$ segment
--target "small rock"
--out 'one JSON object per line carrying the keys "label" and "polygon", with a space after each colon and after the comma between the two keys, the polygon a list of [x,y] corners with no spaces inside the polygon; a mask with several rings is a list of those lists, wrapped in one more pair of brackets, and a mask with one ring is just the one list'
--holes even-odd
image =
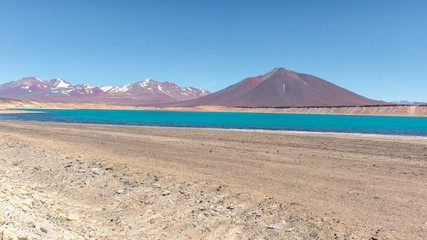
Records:
{"label": "small rock", "polygon": [[19,240],[27,240],[28,238],[26,233],[20,231],[16,233],[14,234],[16,234],[16,238]]}
{"label": "small rock", "polygon": [[150,224],[154,224],[156,222],[155,219],[151,219],[150,222]]}
{"label": "small rock", "polygon": [[219,205],[217,206],[211,205],[210,207],[213,211],[218,212],[219,212],[222,207],[223,209],[223,207]]}
{"label": "small rock", "polygon": [[95,175],[99,175],[102,174],[102,170],[98,168],[91,168],[91,172]]}
{"label": "small rock", "polygon": [[28,196],[31,194],[29,192],[25,190],[22,190],[20,191],[22,195]]}
{"label": "small rock", "polygon": [[196,195],[200,196],[204,196],[204,192],[205,194],[204,190],[199,190],[201,191],[197,191],[196,194]]}
{"label": "small rock", "polygon": [[23,205],[21,209],[25,212],[27,212],[31,209],[29,207],[24,205],[24,207]]}
{"label": "small rock", "polygon": [[30,221],[28,225],[33,228],[37,227],[36,226],[36,225],[32,220],[31,223]]}
{"label": "small rock", "polygon": [[271,229],[276,229],[276,230],[280,229],[280,226],[279,226],[275,224],[271,224],[266,228]]}
{"label": "small rock", "polygon": [[41,227],[40,226],[40,231],[44,233],[48,233],[48,232],[45,228]]}
{"label": "small rock", "polygon": [[226,208],[231,210],[235,209],[235,206],[233,204],[231,204]]}
{"label": "small rock", "polygon": [[163,191],[162,192],[162,196],[165,196],[170,195],[171,192],[167,190]]}
{"label": "small rock", "polygon": [[122,194],[124,192],[123,189],[119,189],[117,192],[118,194]]}
{"label": "small rock", "polygon": [[33,202],[31,199],[25,199],[22,203],[23,205],[28,207],[31,208],[32,208]]}
{"label": "small rock", "polygon": [[72,214],[69,214],[66,218],[67,221],[76,221],[80,218],[79,217]]}

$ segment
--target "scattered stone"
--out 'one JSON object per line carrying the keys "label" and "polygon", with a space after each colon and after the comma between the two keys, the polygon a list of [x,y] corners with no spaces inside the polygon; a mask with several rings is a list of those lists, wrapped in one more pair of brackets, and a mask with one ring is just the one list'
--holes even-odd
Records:
{"label": "scattered stone", "polygon": [[69,221],[76,221],[80,218],[79,217],[73,214],[69,214],[68,216],[67,214],[66,220]]}
{"label": "scattered stone", "polygon": [[196,195],[200,196],[204,196],[204,192],[205,194],[204,190],[200,190],[196,192]]}
{"label": "scattered stone", "polygon": [[151,219],[150,222],[150,224],[154,224],[156,222],[155,219]]}
{"label": "scattered stone", "polygon": [[29,207],[27,208],[32,208],[33,203],[32,199],[25,199],[22,203],[23,205]]}
{"label": "scattered stone", "polygon": [[170,195],[171,192],[167,190],[163,191],[162,192],[162,196],[165,196]]}
{"label": "scattered stone", "polygon": [[40,226],[40,231],[44,233],[48,233],[48,232],[45,228],[41,227]]}
{"label": "scattered stone", "polygon": [[102,174],[102,170],[98,168],[91,168],[91,172],[95,175],[101,175]]}
{"label": "scattered stone", "polygon": [[266,228],[270,229],[274,229],[277,230],[281,229],[281,227],[275,224],[271,224]]}
{"label": "scattered stone", "polygon": [[234,204],[231,204],[226,208],[232,210],[236,208]]}
{"label": "scattered stone", "polygon": [[28,238],[26,233],[21,231],[19,231],[14,234],[16,234],[16,238],[19,240],[27,240]]}
{"label": "scattered stone", "polygon": [[37,227],[35,226],[37,225],[33,222],[35,221],[31,221],[31,223],[30,221],[28,225],[33,228]]}

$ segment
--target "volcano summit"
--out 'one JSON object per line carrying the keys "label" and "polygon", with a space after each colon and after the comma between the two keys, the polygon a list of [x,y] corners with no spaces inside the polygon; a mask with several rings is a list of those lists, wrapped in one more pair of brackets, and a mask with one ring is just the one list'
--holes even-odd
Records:
{"label": "volcano summit", "polygon": [[266,107],[292,107],[315,106],[348,106],[371,105],[382,105],[387,103],[380,101],[372,100],[340,87],[320,78],[311,75],[299,73],[281,68],[275,68],[269,72],[259,76],[247,78],[237,83],[215,93],[195,99],[174,104],[172,106],[183,106],[187,107],[194,106],[225,106]]}

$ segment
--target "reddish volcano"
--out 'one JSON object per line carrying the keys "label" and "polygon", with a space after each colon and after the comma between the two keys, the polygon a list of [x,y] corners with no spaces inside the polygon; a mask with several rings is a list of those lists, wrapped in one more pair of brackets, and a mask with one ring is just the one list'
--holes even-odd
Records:
{"label": "reddish volcano", "polygon": [[320,78],[306,74],[302,74],[281,68],[276,68],[266,74],[255,77],[250,77],[243,80],[222,90],[203,97],[187,101],[175,103],[173,106],[237,106],[260,107],[265,107],[269,106],[274,107],[290,106],[294,107],[307,106],[346,106],[387,104],[383,102],[366,98],[331,83]]}

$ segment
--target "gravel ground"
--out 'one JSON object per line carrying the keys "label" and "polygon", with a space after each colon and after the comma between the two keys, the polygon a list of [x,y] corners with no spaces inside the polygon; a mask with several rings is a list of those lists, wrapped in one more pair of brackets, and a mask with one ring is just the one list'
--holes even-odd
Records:
{"label": "gravel ground", "polygon": [[[309,136],[295,134],[187,129],[158,128],[69,124],[0,122],[0,239],[426,239],[426,142],[422,141],[333,136]],[[278,153],[286,153],[285,160],[278,161]]]}

